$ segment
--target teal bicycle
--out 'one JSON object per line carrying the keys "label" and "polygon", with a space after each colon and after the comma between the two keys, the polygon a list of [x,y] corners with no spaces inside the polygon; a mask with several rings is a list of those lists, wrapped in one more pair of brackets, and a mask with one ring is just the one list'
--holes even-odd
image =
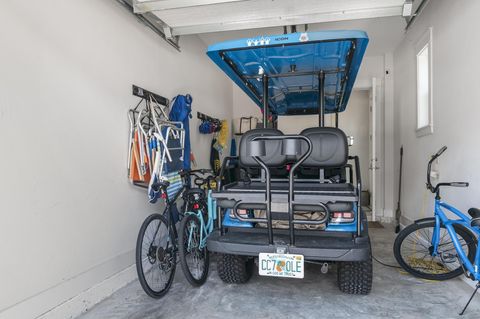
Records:
{"label": "teal bicycle", "polygon": [[196,286],[200,286],[207,280],[209,269],[209,254],[206,243],[208,237],[214,228],[214,221],[216,220],[215,209],[211,209],[213,205],[211,197],[207,196],[216,185],[216,181],[214,176],[210,175],[206,177],[194,176],[194,184],[198,187],[188,190],[184,199],[188,206],[179,228],[178,243],[180,263],[185,276],[191,285]]}

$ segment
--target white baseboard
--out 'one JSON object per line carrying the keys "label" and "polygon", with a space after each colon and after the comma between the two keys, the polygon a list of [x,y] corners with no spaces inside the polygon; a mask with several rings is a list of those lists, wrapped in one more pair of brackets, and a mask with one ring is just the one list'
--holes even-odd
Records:
{"label": "white baseboard", "polygon": [[0,319],[47,318],[74,318],[87,309],[110,295],[116,290],[124,286],[136,278],[136,274],[135,267],[131,265],[134,261],[134,250],[130,250],[71,277],[64,279],[60,282],[33,295],[27,297],[3,309],[0,309]]}
{"label": "white baseboard", "polygon": [[383,216],[379,218],[382,223],[391,223],[393,222],[393,218],[391,217],[387,217]]}
{"label": "white baseboard", "polygon": [[384,209],[383,212],[383,216],[381,217],[388,219],[393,219],[394,217],[394,211],[391,209]]}
{"label": "white baseboard", "polygon": [[40,319],[72,319],[92,308],[96,304],[113,294],[114,292],[123,287],[137,278],[135,264],[126,269],[116,274],[65,302],[37,318]]}

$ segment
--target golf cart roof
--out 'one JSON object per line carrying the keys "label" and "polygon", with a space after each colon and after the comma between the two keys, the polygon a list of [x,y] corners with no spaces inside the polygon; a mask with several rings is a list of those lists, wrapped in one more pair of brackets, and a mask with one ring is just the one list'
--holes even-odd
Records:
{"label": "golf cart roof", "polygon": [[214,44],[208,48],[207,55],[258,105],[262,108],[263,88],[262,79],[263,75],[268,76],[268,101],[270,110],[274,115],[319,114],[319,74],[323,71],[324,75],[325,113],[344,112],[368,42],[368,35],[362,31],[323,31],[318,32],[293,33],[230,41]]}

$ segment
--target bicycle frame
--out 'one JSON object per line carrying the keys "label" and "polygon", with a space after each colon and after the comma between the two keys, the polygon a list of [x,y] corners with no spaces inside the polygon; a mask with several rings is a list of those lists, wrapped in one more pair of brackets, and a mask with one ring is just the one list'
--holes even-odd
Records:
{"label": "bicycle frame", "polygon": [[[207,209],[208,213],[208,219],[206,225],[204,220],[202,211],[200,209],[196,212],[186,212],[185,215],[196,215],[200,222],[200,239],[199,248],[202,249],[206,246],[208,236],[211,234],[214,228],[214,223],[216,219],[216,215],[214,213],[216,210],[215,204],[210,195],[212,190],[209,190],[208,193]],[[189,248],[191,247],[191,243],[192,237],[193,232],[189,232],[188,247]]]}
{"label": "bicycle frame", "polygon": [[[432,242],[433,250],[432,255],[435,256],[438,254],[438,249],[440,238],[440,228],[443,224],[447,230],[461,261],[466,269],[467,269],[476,281],[480,280],[480,271],[479,267],[480,263],[480,245],[477,246],[474,262],[473,264],[468,258],[462,248],[455,231],[454,226],[456,224],[464,227],[473,233],[478,237],[480,236],[480,228],[470,226],[471,219],[456,208],[436,198],[435,201],[435,225],[434,232],[432,236]],[[442,208],[447,210],[460,218],[458,219],[449,219],[446,215]]]}
{"label": "bicycle frame", "polygon": [[[171,209],[173,205],[175,205],[177,201],[180,196],[185,190],[187,188],[184,184],[175,194],[172,199],[169,197],[167,192],[165,192],[165,206],[163,210],[162,216],[166,217],[167,221],[167,225],[166,225],[169,230],[170,234],[170,239],[174,249],[176,249],[177,245],[176,240],[178,236],[177,230],[175,226],[173,214]],[[157,233],[158,231],[158,227],[156,231]],[[155,234],[154,239],[156,236]]]}

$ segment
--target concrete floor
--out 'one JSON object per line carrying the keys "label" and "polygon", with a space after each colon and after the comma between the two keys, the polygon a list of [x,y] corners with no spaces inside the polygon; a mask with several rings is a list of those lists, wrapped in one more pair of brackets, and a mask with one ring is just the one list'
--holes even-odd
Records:
{"label": "concrete floor", "polygon": [[[388,268],[374,261],[374,280],[372,293],[367,296],[353,296],[340,293],[336,285],[336,272],[334,266],[327,275],[320,274],[320,266],[307,263],[304,280],[269,278],[256,275],[245,285],[226,285],[218,278],[214,263],[206,284],[199,288],[192,288],[184,278],[179,264],[178,266],[175,281],[168,295],[159,300],[152,299],[145,295],[137,281],[130,284],[82,315],[78,319],[116,319],[127,318],[131,319],[176,318],[303,318],[388,318],[459,318],[458,313],[462,308],[473,290],[465,283],[458,279],[442,282],[432,282],[415,278],[398,269]],[[374,255],[381,260],[390,264],[394,264],[392,249],[394,234],[390,225],[383,229],[371,229]],[[480,318],[480,296],[477,294],[463,318]]]}

